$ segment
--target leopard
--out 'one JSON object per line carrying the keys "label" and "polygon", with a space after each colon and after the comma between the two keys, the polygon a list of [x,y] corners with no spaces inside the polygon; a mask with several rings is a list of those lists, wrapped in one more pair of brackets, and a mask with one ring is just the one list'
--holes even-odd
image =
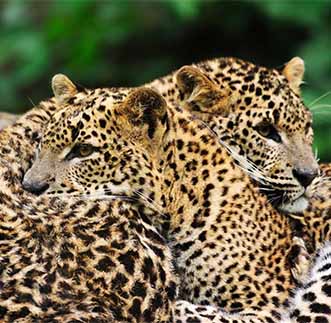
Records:
{"label": "leopard", "polygon": [[269,69],[237,58],[227,57],[214,59],[195,64],[184,66],[177,71],[169,75],[155,80],[148,85],[160,91],[168,102],[182,102],[183,106],[195,116],[206,123],[245,171],[260,184],[261,192],[265,193],[272,204],[280,210],[298,217],[308,206],[310,195],[310,185],[315,177],[319,176],[319,167],[312,150],[313,133],[311,112],[304,104],[300,95],[300,87],[304,73],[304,62],[300,57],[295,57],[279,69]]}
{"label": "leopard", "polygon": [[[266,194],[273,205],[293,218],[302,222],[304,226],[294,220],[294,224],[299,235],[304,236],[311,254],[320,249],[324,242],[330,240],[329,229],[330,217],[326,215],[331,208],[330,199],[330,173],[331,164],[321,164],[320,170],[312,150],[313,135],[312,124],[312,114],[302,101],[300,87],[303,82],[305,68],[303,59],[295,57],[278,69],[268,68],[235,58],[219,58],[183,67],[170,75],[156,80],[151,83],[152,88],[158,89],[168,101],[183,102],[183,107],[205,123],[245,171],[260,184],[260,190]],[[290,175],[285,176],[283,169],[292,174],[301,186],[301,195],[297,200],[291,198],[292,185],[289,180]],[[285,180],[289,183],[280,189],[278,185],[283,185]],[[272,183],[282,177],[276,186]],[[290,168],[283,167],[285,162]]]}
{"label": "leopard", "polygon": [[[185,66],[171,74],[151,82],[150,86],[161,91],[162,95],[170,102],[180,102],[186,110],[190,111],[194,116],[203,121],[210,130],[219,140],[243,170],[247,172],[253,180],[259,184],[260,191],[266,195],[271,204],[294,219],[306,221],[303,214],[315,192],[313,182],[316,178],[318,182],[321,175],[317,161],[312,151],[313,134],[312,125],[312,114],[302,101],[300,90],[300,86],[303,82],[305,67],[304,62],[300,57],[295,57],[278,69],[272,69],[256,65],[250,62],[232,57],[228,58],[219,58]],[[296,259],[307,259],[293,269],[299,271],[293,275],[300,281],[300,273],[308,269],[309,261],[307,255]],[[304,234],[299,230],[300,224],[293,221],[300,237]],[[312,253],[318,249],[315,244],[314,250],[310,249]],[[306,243],[312,245],[312,239]],[[314,208],[319,208],[315,201]],[[302,253],[307,254],[303,248]]]}
{"label": "leopard", "polygon": [[125,89],[103,88],[78,90],[67,77],[62,75],[53,78],[53,90],[57,102],[63,109],[54,114],[43,134],[31,167],[24,175],[22,184],[25,189],[41,196],[81,196],[93,198],[125,194],[129,198],[136,198],[157,210],[157,216],[152,216],[148,219],[166,238],[176,261],[176,269],[180,279],[180,299],[184,305],[189,302],[198,314],[204,305],[208,314],[209,307],[221,309],[219,313],[221,322],[278,322],[295,285],[289,266],[288,257],[293,246],[293,233],[288,216],[277,211],[259,191],[248,176],[240,169],[205,124],[177,105],[165,100],[163,96],[148,87],[140,89],[143,100],[139,100],[135,92]]}
{"label": "leopard", "polygon": [[164,239],[146,219],[153,211],[146,206],[119,196],[108,200],[88,199],[77,197],[61,199],[33,194],[23,189],[21,182],[26,169],[30,167],[43,128],[56,110],[57,105],[52,99],[43,102],[16,121],[14,126],[9,125],[0,132],[0,302],[0,322],[123,322],[127,323],[140,322],[168,323],[173,321],[178,280],[174,270],[171,253]]}
{"label": "leopard", "polygon": [[[303,81],[304,63],[301,58],[295,57],[279,69],[270,69],[234,58],[220,58],[183,67],[170,75],[151,82],[151,87],[160,90],[166,99],[173,102],[184,102],[184,108],[203,121],[251,178],[260,184],[260,190],[270,196],[272,204],[295,219],[292,224],[296,233],[305,240],[306,245],[302,245],[302,239],[295,247],[296,252],[301,247],[305,256],[298,256],[301,261],[294,270],[298,270],[296,277],[299,281],[307,272],[310,260],[316,261],[315,257],[309,257],[308,252],[313,255],[322,248],[324,243],[331,240],[330,232],[331,188],[330,182],[331,164],[322,164],[319,171],[311,149],[313,137],[311,114],[302,101],[300,94],[300,86]],[[284,196],[289,196],[288,192],[281,193],[273,183],[274,175],[283,175],[284,171],[279,169],[285,162],[296,179],[304,188],[304,194],[296,200],[284,200]],[[322,290],[328,288],[326,276],[324,285],[317,285],[314,295],[315,300],[320,295],[331,296]],[[321,300],[321,312],[329,314],[331,299]],[[296,306],[292,312],[299,318],[300,306]],[[303,293],[294,304],[304,304]],[[319,276],[313,280],[310,276],[310,281],[320,282]],[[287,184],[283,190],[288,190]],[[308,177],[304,178],[304,171]],[[305,280],[301,284],[308,284]]]}

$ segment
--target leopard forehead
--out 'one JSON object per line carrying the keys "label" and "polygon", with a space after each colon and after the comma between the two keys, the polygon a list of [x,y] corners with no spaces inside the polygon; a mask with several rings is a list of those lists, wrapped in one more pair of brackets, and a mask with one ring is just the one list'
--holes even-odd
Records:
{"label": "leopard forehead", "polygon": [[242,118],[253,120],[261,120],[270,121],[289,134],[293,134],[297,132],[311,127],[311,114],[304,104],[300,96],[292,90],[286,77],[282,74],[280,70],[263,67],[238,59],[232,58],[221,59],[205,62],[197,65],[201,70],[207,73],[209,77],[222,88],[229,90],[232,104],[240,114]]}
{"label": "leopard forehead", "polygon": [[79,93],[71,99],[67,108],[62,109],[53,115],[47,126],[41,141],[40,149],[50,149],[54,152],[59,152],[73,143],[79,135],[82,141],[91,143],[96,146],[100,146],[115,133],[115,128],[119,126],[116,121],[116,107],[121,105],[130,92],[128,89],[110,88],[99,88],[101,89],[87,90],[83,93]]}

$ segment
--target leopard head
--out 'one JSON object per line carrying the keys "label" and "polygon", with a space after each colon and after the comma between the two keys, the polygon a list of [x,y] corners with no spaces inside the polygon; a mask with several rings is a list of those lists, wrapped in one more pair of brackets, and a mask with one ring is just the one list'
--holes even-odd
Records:
{"label": "leopard head", "polygon": [[56,104],[60,106],[59,111],[54,114],[46,126],[36,153],[36,158],[31,167],[25,174],[23,181],[23,188],[35,194],[82,196],[88,198],[134,197],[137,191],[148,196],[157,190],[159,175],[154,163],[159,150],[159,143],[165,130],[166,110],[166,101],[156,92],[147,88],[124,89],[106,88],[102,89],[78,91],[77,87],[64,75],[58,74],[51,80]]}
{"label": "leopard head", "polygon": [[309,187],[313,180],[319,173],[318,164],[312,151],[313,134],[311,114],[302,101],[300,94],[300,86],[302,82],[304,71],[304,61],[296,56],[280,70],[269,69],[236,59],[221,59],[199,64],[195,66],[185,66],[176,73],[175,77],[180,93],[180,99],[184,107],[204,122],[225,146],[242,167],[256,180],[260,182],[262,191],[266,193],[270,201],[282,211],[295,213],[302,212],[308,205]]}

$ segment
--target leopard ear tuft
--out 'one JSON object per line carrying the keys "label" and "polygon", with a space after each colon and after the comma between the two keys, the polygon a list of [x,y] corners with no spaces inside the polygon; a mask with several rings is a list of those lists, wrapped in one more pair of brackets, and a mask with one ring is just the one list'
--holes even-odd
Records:
{"label": "leopard ear tuft", "polygon": [[285,76],[289,83],[289,85],[294,92],[298,94],[300,93],[300,86],[303,82],[303,78],[305,69],[304,60],[299,57],[294,57],[286,64],[283,70],[283,75]]}
{"label": "leopard ear tuft", "polygon": [[78,93],[78,91],[76,87],[72,81],[66,76],[63,74],[56,74],[52,79],[52,88],[56,101],[61,105],[66,104],[70,98],[71,98]]}

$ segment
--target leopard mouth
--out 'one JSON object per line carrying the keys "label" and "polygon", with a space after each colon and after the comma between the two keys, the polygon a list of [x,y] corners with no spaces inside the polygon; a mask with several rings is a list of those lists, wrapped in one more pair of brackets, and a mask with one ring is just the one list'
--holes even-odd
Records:
{"label": "leopard mouth", "polygon": [[284,191],[275,189],[276,190],[264,191],[262,187],[262,192],[267,196],[268,202],[272,204],[275,208],[284,213],[290,214],[294,214],[303,213],[307,208],[309,204],[309,195],[306,190],[294,198],[289,197],[288,193]]}
{"label": "leopard mouth", "polygon": [[303,213],[307,208],[309,204],[309,200],[306,195],[307,194],[302,194],[300,197],[295,200],[279,205],[278,209],[283,212],[286,213],[290,213],[294,214]]}

